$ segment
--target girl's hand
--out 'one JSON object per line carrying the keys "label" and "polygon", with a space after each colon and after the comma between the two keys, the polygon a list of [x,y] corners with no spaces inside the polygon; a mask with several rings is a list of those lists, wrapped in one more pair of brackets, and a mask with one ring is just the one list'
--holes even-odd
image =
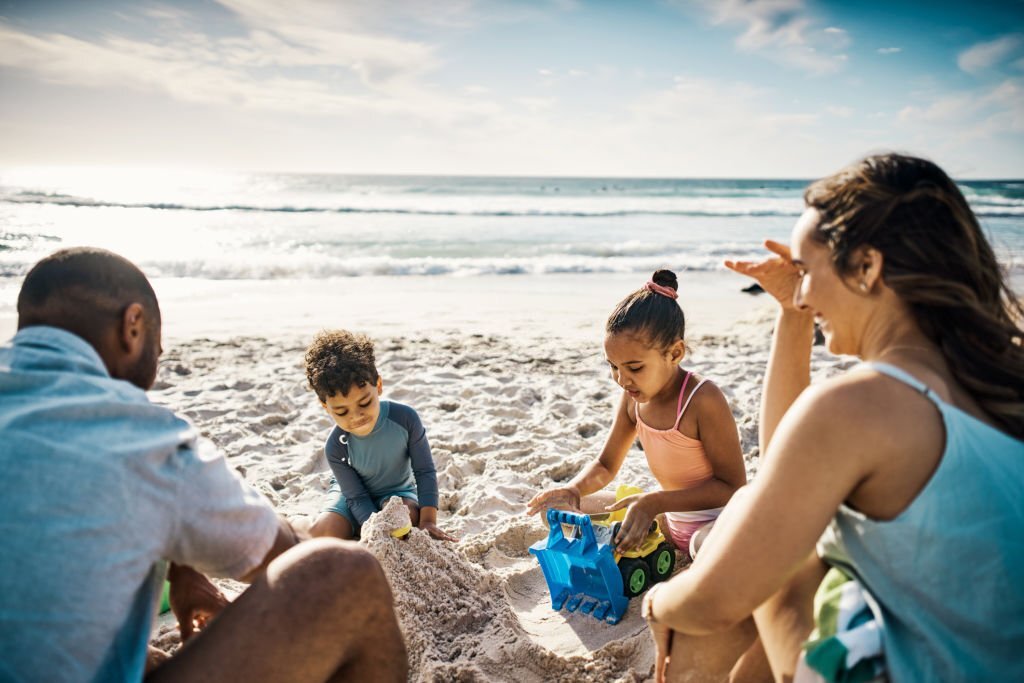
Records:
{"label": "girl's hand", "polygon": [[433,539],[438,540],[454,542],[458,542],[458,538],[449,534],[437,526],[436,523],[430,522],[420,523],[419,528],[427,532]]}
{"label": "girl's hand", "polygon": [[576,512],[580,512],[580,492],[573,486],[567,486],[548,490],[534,496],[527,504],[527,515],[534,515],[552,508]]}
{"label": "girl's hand", "polygon": [[614,540],[617,552],[622,553],[630,551],[639,547],[647,536],[656,512],[650,508],[646,494],[641,493],[622,498],[606,508],[610,512],[618,510],[628,506],[629,508],[621,525],[617,536]]}
{"label": "girl's hand", "polygon": [[766,291],[779,301],[783,309],[796,310],[794,303],[794,295],[800,279],[799,270],[791,263],[791,252],[788,246],[768,239],[764,244],[767,249],[777,255],[758,262],[725,260],[724,265],[735,272],[754,278]]}

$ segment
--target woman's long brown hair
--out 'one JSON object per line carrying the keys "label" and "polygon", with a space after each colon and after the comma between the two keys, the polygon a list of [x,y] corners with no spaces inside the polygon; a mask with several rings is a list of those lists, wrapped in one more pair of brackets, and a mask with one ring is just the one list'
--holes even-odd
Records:
{"label": "woman's long brown hair", "polygon": [[896,154],[884,154],[867,158],[809,186],[804,195],[805,203],[822,213],[817,238],[831,249],[835,271],[845,275],[851,271],[851,256],[858,247],[870,246],[883,253],[883,280],[909,306],[919,327],[941,349],[955,378],[999,425],[1016,438],[1024,438],[1024,329],[1024,306],[1011,290],[993,250],[961,191],[943,170],[928,160]]}

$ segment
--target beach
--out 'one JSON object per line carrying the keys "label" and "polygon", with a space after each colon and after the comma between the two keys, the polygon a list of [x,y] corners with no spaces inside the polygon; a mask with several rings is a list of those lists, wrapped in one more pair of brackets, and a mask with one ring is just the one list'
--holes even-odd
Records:
{"label": "beach", "polygon": [[[413,406],[425,426],[438,473],[440,526],[460,539],[457,543],[434,542],[416,529],[405,542],[389,536],[403,510],[387,510],[368,521],[361,542],[380,560],[392,587],[415,681],[644,681],[652,674],[653,649],[635,599],[620,623],[611,626],[585,614],[554,612],[539,564],[528,548],[547,535],[545,523],[525,515],[526,502],[539,491],[565,483],[601,450],[620,394],[603,357],[604,321],[619,300],[643,285],[657,267],[675,270],[687,323],[685,368],[715,381],[729,401],[739,432],[748,478],[756,477],[758,409],[775,308],[768,296],[743,292],[751,282],[723,268],[722,259],[762,259],[764,238],[785,241],[802,208],[803,181],[348,176],[324,174],[133,175],[8,173],[0,175],[0,335],[7,340],[17,329],[17,293],[31,265],[60,248],[86,245],[111,249],[141,266],[160,300],[164,352],[151,399],[192,420],[222,450],[229,464],[299,528],[307,527],[326,504],[330,476],[322,447],[332,424],[304,380],[303,353],[318,330],[344,328],[373,338],[386,398]],[[1024,199],[1019,182],[978,182],[964,188],[1019,292],[1024,281]],[[655,486],[641,451],[633,447],[615,483]],[[855,364],[815,346],[812,367],[815,380]],[[172,615],[163,615],[155,626],[153,643],[170,651],[179,645]],[[225,593],[235,595],[245,586],[221,580]]]}
{"label": "beach", "polygon": [[[381,562],[391,583],[415,681],[643,681],[652,674],[653,650],[635,599],[620,623],[611,626],[585,614],[554,612],[540,566],[527,549],[547,535],[543,523],[524,514],[526,502],[538,491],[567,481],[601,448],[620,392],[606,370],[601,343],[603,319],[618,298],[640,282],[598,282],[592,277],[549,280],[534,286],[507,277],[505,289],[480,280],[472,287],[407,279],[384,288],[361,282],[366,291],[381,291],[380,300],[428,301],[431,307],[414,315],[381,319],[381,307],[338,307],[335,313],[315,316],[330,301],[304,298],[301,290],[278,296],[297,303],[279,326],[273,296],[264,305],[253,295],[235,304],[250,326],[222,318],[217,305],[196,297],[168,297],[166,349],[152,399],[188,417],[225,452],[228,462],[298,527],[308,526],[325,504],[330,471],[323,455],[323,441],[332,424],[304,382],[302,352],[318,328],[344,325],[373,336],[386,398],[414,406],[426,427],[438,473],[441,527],[460,538],[456,544],[432,541],[416,529],[406,542],[389,537],[395,509],[371,518],[362,541]],[[757,473],[757,407],[773,316],[772,302],[711,282],[696,283],[683,274],[681,290],[719,292],[691,298],[688,313],[694,332],[684,366],[714,380],[727,396],[736,418],[749,477]],[[617,480],[649,489],[655,485],[640,451],[633,448]],[[816,376],[850,366],[851,360],[831,357],[815,349]],[[153,642],[174,649],[177,639],[171,616],[162,617]],[[244,587],[222,582],[229,593]]]}

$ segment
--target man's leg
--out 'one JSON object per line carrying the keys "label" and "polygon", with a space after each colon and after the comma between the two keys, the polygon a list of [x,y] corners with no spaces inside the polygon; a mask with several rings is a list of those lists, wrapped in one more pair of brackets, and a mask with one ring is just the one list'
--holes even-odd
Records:
{"label": "man's leg", "polygon": [[335,512],[327,511],[323,511],[308,531],[311,537],[331,537],[346,540],[354,538],[355,533],[351,522],[344,516]]}
{"label": "man's leg", "polygon": [[392,595],[384,573],[373,556],[356,545],[331,539],[316,539],[299,544],[270,563],[267,572],[168,661],[146,678],[147,682],[182,681],[313,682],[340,680],[406,681],[408,673],[407,654],[393,608]]}

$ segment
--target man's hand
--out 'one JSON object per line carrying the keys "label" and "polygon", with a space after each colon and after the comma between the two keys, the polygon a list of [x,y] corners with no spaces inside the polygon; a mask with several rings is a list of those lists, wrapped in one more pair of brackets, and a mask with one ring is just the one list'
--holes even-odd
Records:
{"label": "man's hand", "polygon": [[617,536],[614,540],[617,552],[622,553],[630,551],[639,547],[647,536],[656,512],[650,508],[648,495],[640,493],[624,497],[606,508],[610,512],[618,510],[628,506],[628,510],[618,532]]}
{"label": "man's hand", "polygon": [[527,504],[527,515],[534,515],[552,508],[562,510],[580,512],[580,492],[575,486],[567,486],[548,490],[540,493],[533,497]]}
{"label": "man's hand", "polygon": [[182,643],[186,642],[196,630],[201,630],[229,603],[221,591],[205,576],[189,567],[172,564],[167,572],[170,583],[169,600],[172,611],[177,619]]}

